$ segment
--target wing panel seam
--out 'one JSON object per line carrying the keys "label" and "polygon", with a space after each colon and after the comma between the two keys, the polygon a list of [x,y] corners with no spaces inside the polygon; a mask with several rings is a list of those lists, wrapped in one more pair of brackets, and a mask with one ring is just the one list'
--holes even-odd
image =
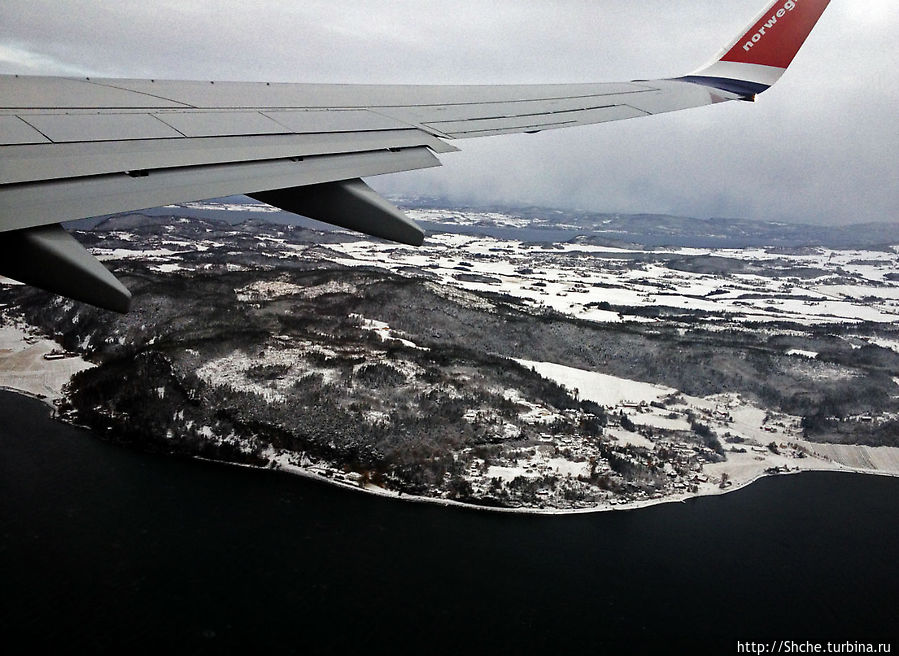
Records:
{"label": "wing panel seam", "polygon": [[46,139],[49,144],[56,143],[50,137],[37,127],[28,121],[20,115],[16,114],[15,117],[24,122]]}
{"label": "wing panel seam", "polygon": [[139,91],[118,86],[111,84],[94,81],[89,78],[68,78],[78,81],[82,81],[97,86],[115,89],[121,91],[154,98],[168,102],[175,103],[186,108],[199,109],[198,107],[181,101],[150,93],[143,91]]}
{"label": "wing panel seam", "polygon": [[[591,106],[575,109],[571,109],[543,112],[537,112],[497,116],[479,117],[475,119],[461,119],[461,121],[467,120],[486,121],[495,120],[499,121],[512,119],[542,116],[552,116],[584,112],[593,110],[606,109],[623,106],[628,106],[621,104],[610,104],[612,105],[595,106]],[[448,120],[428,121],[426,124],[430,126],[438,124],[460,122],[460,119],[446,119]]]}

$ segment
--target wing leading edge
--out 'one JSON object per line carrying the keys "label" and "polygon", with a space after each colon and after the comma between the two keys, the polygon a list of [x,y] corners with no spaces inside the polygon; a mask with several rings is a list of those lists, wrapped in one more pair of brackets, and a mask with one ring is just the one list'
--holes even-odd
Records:
{"label": "wing leading edge", "polygon": [[680,78],[600,84],[469,86],[407,86],[287,84],[0,76],[0,274],[109,309],[126,310],[131,296],[76,242],[49,228],[63,221],[233,194],[248,194],[283,209],[383,238],[418,245],[424,236],[420,228],[358,178],[440,165],[435,155],[457,150],[448,140],[537,131],[635,118],[733,100],[753,100],[783,74],[830,0],[775,0],[707,66]]}

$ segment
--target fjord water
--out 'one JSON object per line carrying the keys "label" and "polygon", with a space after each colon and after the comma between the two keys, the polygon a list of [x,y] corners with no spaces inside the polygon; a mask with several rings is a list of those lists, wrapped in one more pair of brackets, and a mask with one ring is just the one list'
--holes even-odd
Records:
{"label": "fjord water", "polygon": [[722,653],[736,653],[736,641],[789,640],[887,641],[892,638],[899,591],[899,479],[845,474],[819,473],[765,479],[732,494],[631,511],[569,516],[533,516],[492,513],[383,499],[280,473],[140,453],[98,440],[93,434],[52,421],[44,404],[21,396],[0,392],[0,629],[8,644],[24,640],[30,652],[40,646],[108,652],[173,650],[177,653],[217,653],[255,649],[278,653],[361,650],[384,646],[393,651],[423,653],[531,653],[548,647],[559,654],[605,646],[670,645],[715,646]]}

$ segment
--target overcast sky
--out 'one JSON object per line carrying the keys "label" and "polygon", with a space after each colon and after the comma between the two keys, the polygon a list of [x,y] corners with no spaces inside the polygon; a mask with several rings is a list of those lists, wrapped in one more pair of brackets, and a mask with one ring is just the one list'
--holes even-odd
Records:
{"label": "overcast sky", "polygon": [[[0,0],[0,72],[198,79],[312,82],[424,83],[600,82],[678,76],[701,66],[750,22],[766,0],[451,0],[329,1],[175,0]],[[666,213],[703,217],[720,216],[836,224],[863,221],[899,221],[899,61],[894,37],[899,31],[899,4],[892,0],[834,0],[785,76],[754,104],[737,102],[611,124],[454,142],[463,152],[442,156],[443,168],[367,179],[372,186],[386,193],[441,194],[460,201],[496,201],[585,208],[597,211]]]}

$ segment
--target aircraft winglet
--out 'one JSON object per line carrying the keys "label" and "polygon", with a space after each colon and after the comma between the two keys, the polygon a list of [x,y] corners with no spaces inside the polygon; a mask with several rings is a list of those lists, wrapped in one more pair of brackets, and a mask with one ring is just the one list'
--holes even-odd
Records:
{"label": "aircraft winglet", "polygon": [[773,0],[739,36],[718,54],[713,62],[689,75],[679,79],[742,94],[748,99],[766,90],[777,81],[787,68],[829,4],[829,0]]}

